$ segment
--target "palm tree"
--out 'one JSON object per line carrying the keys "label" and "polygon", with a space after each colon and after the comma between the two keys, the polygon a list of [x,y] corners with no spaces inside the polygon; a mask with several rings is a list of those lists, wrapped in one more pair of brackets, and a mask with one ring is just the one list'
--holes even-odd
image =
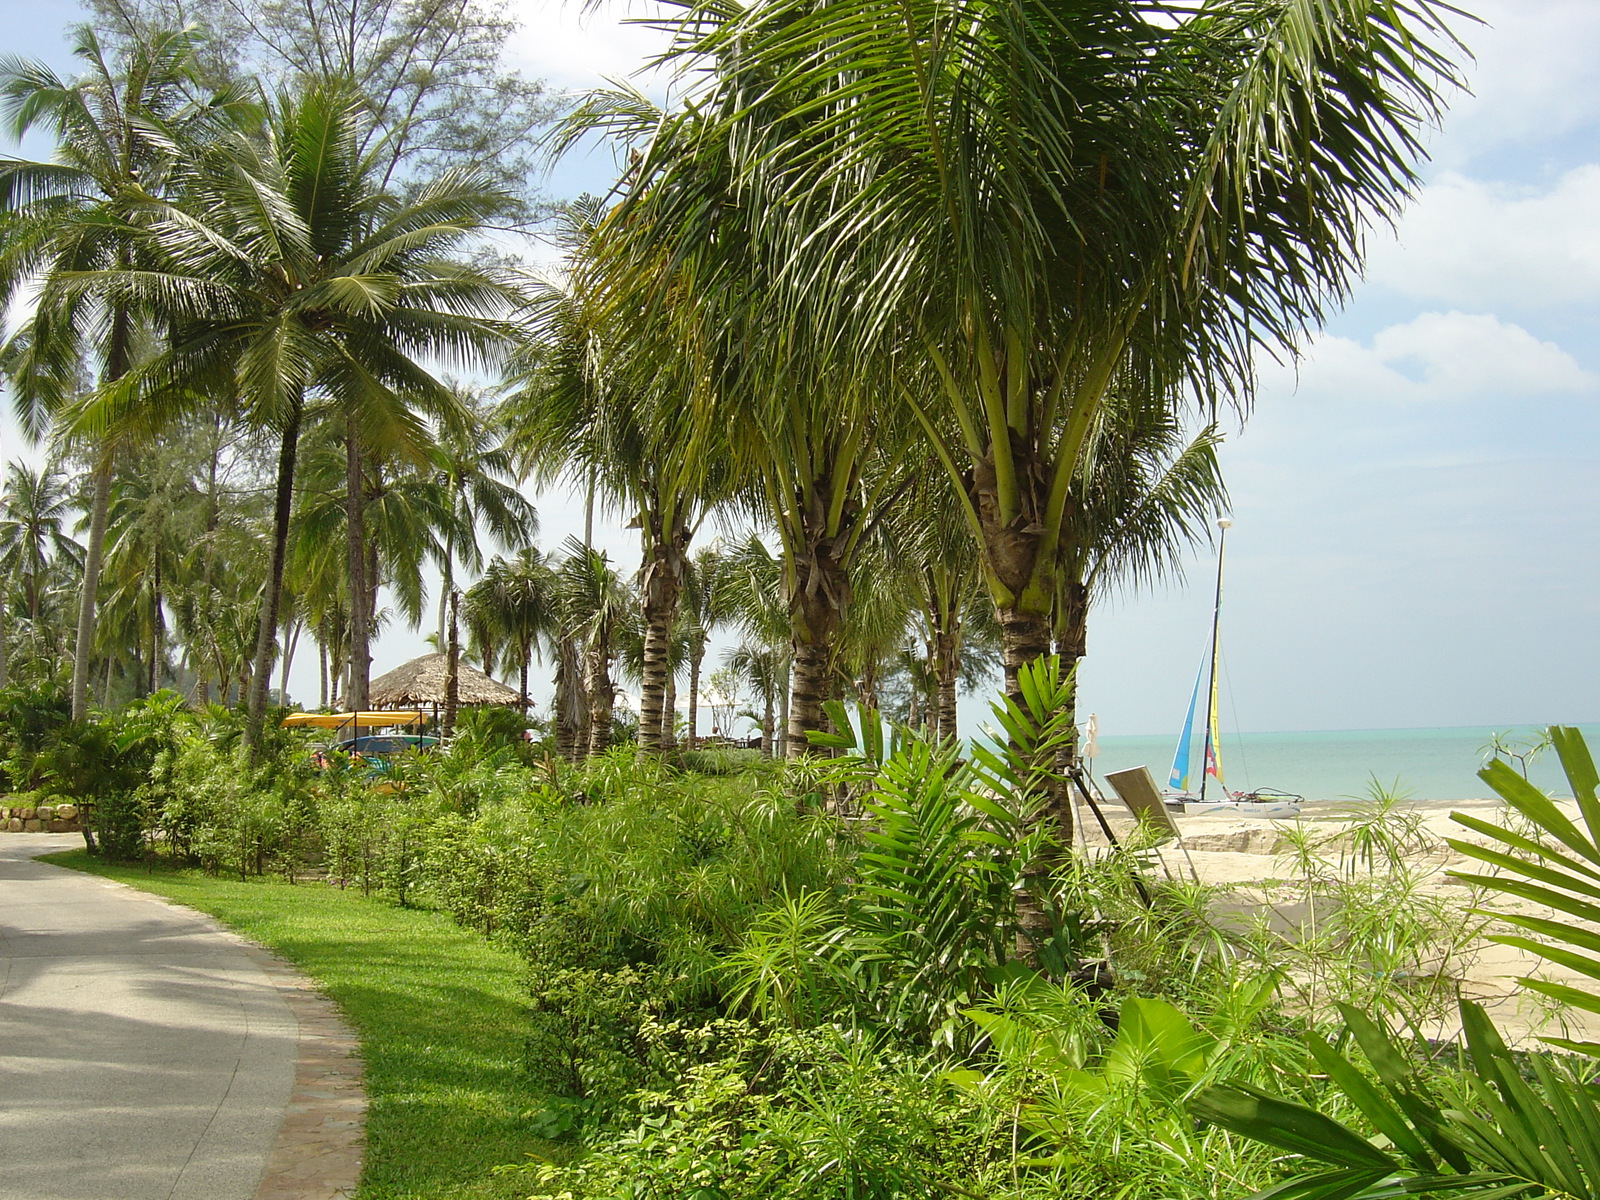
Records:
{"label": "palm tree", "polygon": [[[133,223],[148,203],[163,194],[180,162],[244,111],[230,92],[202,98],[194,84],[195,39],[190,33],[160,32],[129,46],[120,61],[110,59],[91,28],[82,26],[74,32],[73,53],[90,68],[82,77],[65,81],[43,64],[8,57],[0,60],[0,106],[8,133],[18,140],[36,128],[48,130],[58,141],[52,162],[0,159],[0,212],[12,217],[0,254],[0,309],[32,278],[45,281],[32,315],[0,351],[25,426],[36,434],[80,387],[80,359],[89,344],[99,347],[99,380],[103,385],[119,380],[134,364],[152,296],[109,299],[94,289],[60,289],[51,282],[134,264]],[[75,721],[87,713],[89,667],[116,440],[103,433],[95,442],[90,519],[78,617],[71,699]]]}
{"label": "palm tree", "polygon": [[[483,556],[477,533],[481,523],[495,540],[506,547],[529,544],[538,534],[538,513],[514,485],[518,474],[514,452],[501,435],[505,409],[488,407],[481,395],[452,384],[466,419],[442,429],[431,459],[432,474],[454,519],[442,535],[438,560],[443,574],[439,610],[439,637],[445,638],[446,597],[455,585],[455,563],[458,559],[472,571],[483,570]],[[522,689],[526,708],[526,686]]]}
{"label": "palm tree", "polygon": [[[529,545],[509,558],[497,557],[490,562],[482,577],[464,593],[464,612],[470,636],[482,654],[486,672],[497,664],[517,671],[522,711],[526,714],[530,705],[528,683],[530,666],[541,638],[552,640],[560,636],[556,572],[538,549]],[[497,656],[495,646],[503,648]]]}
{"label": "palm tree", "polygon": [[783,562],[754,535],[725,552],[714,584],[717,594],[714,601],[726,624],[735,626],[743,634],[744,644],[776,655],[774,667],[781,679],[776,751],[785,756],[792,753],[789,716],[792,651],[789,603],[784,591]]}
{"label": "palm tree", "polygon": [[172,594],[185,590],[188,550],[199,537],[202,499],[183,461],[165,453],[146,454],[136,471],[123,467],[116,472],[106,524],[105,576],[111,587],[107,608],[122,604],[129,608],[148,654],[141,653],[145,668],[144,692],[154,692],[160,685],[160,670],[166,654],[166,629],[164,607]]}
{"label": "palm tree", "polygon": [[[568,539],[564,558],[556,569],[561,620],[557,664],[558,708],[563,704],[563,670],[581,669],[582,693],[587,702],[587,745],[573,748],[592,757],[609,747],[616,689],[611,672],[622,628],[637,612],[636,604],[603,553]],[[570,663],[562,657],[563,649],[578,660]]]}
{"label": "palm tree", "polygon": [[[40,621],[52,576],[57,573],[59,563],[80,567],[84,551],[65,531],[71,504],[62,474],[52,468],[37,470],[19,460],[8,463],[4,488],[0,493],[0,575],[19,588],[21,605],[33,630]],[[0,591],[0,687],[7,680],[7,595]]]}
{"label": "palm tree", "polygon": [[666,698],[672,687],[671,645],[679,607],[689,574],[689,544],[708,510],[728,494],[728,471],[718,427],[696,422],[688,398],[698,385],[681,357],[661,350],[661,322],[652,328],[653,338],[612,336],[602,308],[585,291],[597,204],[587,201],[571,207],[564,235],[573,269],[567,277],[548,281],[541,291],[535,335],[506,407],[514,441],[529,468],[547,480],[564,476],[624,515],[641,532],[642,550],[639,589],[642,626],[641,703],[638,739],[641,754],[660,754],[672,737],[672,715]]}
{"label": "palm tree", "polygon": [[728,561],[717,544],[699,549],[691,556],[681,598],[679,620],[684,632],[688,663],[687,730],[687,749],[693,750],[698,733],[698,714],[701,673],[710,638],[717,628],[729,619],[728,590],[723,583]]}
{"label": "palm tree", "polygon": [[4,490],[0,494],[0,571],[19,583],[28,619],[38,620],[47,579],[57,559],[75,566],[81,564],[84,550],[66,531],[72,504],[63,474],[50,466],[40,471],[17,459],[7,464]]}
{"label": "palm tree", "polygon": [[[1256,347],[1293,344],[1349,286],[1368,221],[1392,217],[1414,183],[1420,126],[1437,116],[1459,46],[1442,21],[1450,6],[1417,0],[1400,12],[1386,0],[1318,4],[1248,0],[1173,0],[1065,6],[1034,0],[759,0],[750,4],[688,4],[670,57],[709,76],[692,105],[653,129],[601,234],[616,240],[619,272],[673,262],[657,293],[693,282],[702,328],[758,332],[779,353],[758,358],[776,396],[795,389],[900,400],[957,486],[1004,634],[1007,687],[1014,695],[1018,670],[1048,649],[1076,476],[1097,417],[1113,390],[1133,390],[1170,407],[1191,393],[1205,406],[1249,403]],[[776,412],[754,399],[755,425],[771,425]],[[842,411],[834,421],[858,436],[867,426]],[[817,464],[793,452],[785,459],[799,473]],[[799,639],[797,673],[815,673]],[[613,112],[612,127],[638,131]]]}
{"label": "palm tree", "polygon": [[787,657],[783,649],[745,642],[729,650],[724,657],[724,669],[749,684],[753,693],[761,700],[762,708],[760,719],[761,743],[760,750],[763,757],[772,757],[775,743],[775,711],[786,685]]}
{"label": "palm tree", "polygon": [[515,289],[455,256],[504,200],[469,177],[447,174],[403,200],[378,190],[371,163],[358,152],[364,122],[358,101],[339,87],[319,86],[275,102],[261,134],[233,136],[198,158],[184,178],[185,201],[148,220],[148,249],[159,270],[87,272],[78,284],[130,303],[158,293],[175,309],[170,344],[105,394],[81,421],[93,431],[136,417],[148,428],[207,394],[239,395],[250,418],[279,437],[271,539],[248,702],[247,748],[252,747],[264,712],[277,631],[301,430],[310,396],[325,395],[344,408],[350,484],[348,548],[352,703],[363,703],[370,620],[360,454],[364,445],[417,447],[427,442],[417,412],[454,413],[458,403],[448,388],[418,363],[427,354],[491,366],[515,333],[506,318],[520,301]]}

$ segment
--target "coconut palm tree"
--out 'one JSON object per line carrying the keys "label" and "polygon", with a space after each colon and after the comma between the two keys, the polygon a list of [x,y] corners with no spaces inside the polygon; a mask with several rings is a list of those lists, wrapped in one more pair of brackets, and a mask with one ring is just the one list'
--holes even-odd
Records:
{"label": "coconut palm tree", "polygon": [[[561,641],[578,660],[568,665],[558,648],[558,675],[575,666],[581,670],[582,694],[587,701],[587,745],[574,749],[591,757],[609,748],[616,689],[611,671],[623,626],[637,615],[637,605],[603,553],[569,539],[563,548],[566,554],[556,568]],[[558,705],[562,703],[563,679],[557,678]]]}
{"label": "coconut palm tree", "polygon": [[691,556],[681,599],[679,620],[685,638],[688,669],[687,724],[687,748],[693,751],[698,733],[698,715],[702,669],[710,638],[717,629],[729,619],[728,590],[723,582],[727,566],[727,559],[722,549],[716,544],[700,548]]}
{"label": "coconut palm tree", "polygon": [[72,505],[64,474],[53,467],[37,469],[18,459],[7,464],[4,488],[0,493],[0,571],[19,584],[25,611],[30,620],[38,620],[48,577],[58,559],[75,566],[82,564],[84,548],[71,538],[67,530]]}
{"label": "coconut palm tree", "polygon": [[[1098,415],[1112,391],[1136,389],[1156,403],[1248,404],[1258,346],[1292,346],[1350,284],[1369,221],[1392,217],[1415,181],[1419,128],[1438,114],[1458,50],[1441,3],[1172,0],[1066,6],[1023,0],[758,0],[686,5],[670,57],[707,78],[691,105],[651,129],[627,178],[625,197],[603,226],[620,271],[673,262],[658,289],[694,287],[702,327],[760,349],[740,320],[750,316],[773,354],[755,356],[777,393],[858,392],[900,401],[956,484],[1003,630],[1008,690],[1021,667],[1049,649],[1074,481]],[[627,133],[645,132],[618,104],[602,118]],[[777,412],[751,399],[757,427],[774,424]],[[866,427],[839,411],[835,423],[854,434]],[[797,472],[814,463],[791,452]]]}
{"label": "coconut palm tree", "polygon": [[483,569],[483,554],[478,535],[480,524],[502,547],[528,546],[538,534],[538,515],[533,505],[516,489],[519,473],[514,453],[504,437],[504,408],[487,404],[482,394],[453,383],[465,420],[446,426],[440,433],[431,461],[431,473],[455,519],[441,535],[438,561],[442,574],[438,627],[441,640],[445,637],[446,597],[455,585],[455,562],[475,572]]}
{"label": "coconut palm tree", "polygon": [[489,563],[481,578],[464,593],[463,611],[472,642],[482,653],[486,672],[496,665],[517,670],[522,711],[526,714],[530,705],[528,683],[530,666],[542,639],[556,639],[560,633],[556,572],[538,549],[529,545],[508,558],[496,557]]}
{"label": "coconut palm tree", "polygon": [[[47,130],[58,143],[51,162],[0,159],[0,212],[10,217],[0,249],[0,309],[8,305],[26,281],[44,281],[32,314],[0,351],[24,426],[36,434],[83,385],[82,361],[94,347],[100,383],[117,382],[135,363],[148,319],[159,314],[155,296],[109,298],[95,289],[61,288],[54,284],[85,273],[132,266],[137,256],[134,224],[151,201],[166,194],[180,162],[249,112],[232,91],[204,95],[195,83],[195,38],[189,32],[158,32],[128,45],[120,59],[110,57],[92,29],[84,25],[73,32],[73,52],[88,68],[82,76],[65,81],[44,64],[8,57],[0,60],[0,106],[6,132],[18,140],[33,130]],[[94,440],[92,497],[78,617],[71,699],[75,721],[87,713],[89,669],[107,513],[117,441],[105,430]]]}
{"label": "coconut palm tree", "polygon": [[534,336],[505,404],[512,440],[529,468],[546,482],[563,477],[623,516],[640,531],[642,544],[639,590],[642,642],[639,753],[659,754],[671,740],[672,643],[679,607],[689,574],[689,546],[707,512],[728,495],[730,483],[720,426],[696,421],[688,397],[701,385],[687,360],[662,348],[670,318],[614,337],[601,305],[586,293],[598,204],[586,200],[569,208],[563,234],[572,269],[566,276],[548,280],[540,292]]}
{"label": "coconut palm tree", "polygon": [[791,696],[789,681],[792,664],[790,605],[785,595],[783,562],[754,534],[724,551],[715,582],[717,594],[715,602],[723,617],[722,622],[739,630],[746,646],[776,654],[775,668],[784,685],[780,688],[776,752],[786,757],[791,753],[789,711]]}
{"label": "coconut palm tree", "polygon": [[[78,282],[127,304],[160,294],[174,310],[169,345],[105,393],[79,423],[93,432],[133,420],[150,428],[207,394],[238,395],[251,420],[277,434],[278,449],[268,566],[252,672],[246,747],[252,746],[264,711],[277,631],[300,438],[309,399],[325,395],[345,411],[349,479],[357,499],[362,493],[362,449],[424,446],[427,438],[419,413],[456,413],[457,397],[418,360],[438,354],[469,364],[493,366],[516,332],[507,319],[521,299],[510,285],[462,260],[461,247],[504,202],[467,175],[447,174],[402,199],[379,190],[372,163],[359,152],[364,118],[357,98],[337,86],[316,86],[274,102],[262,133],[232,136],[198,157],[184,177],[184,202],[147,219],[147,250],[160,269],[87,272]],[[354,704],[363,701],[370,621],[363,506],[352,501],[348,513],[350,637]]]}

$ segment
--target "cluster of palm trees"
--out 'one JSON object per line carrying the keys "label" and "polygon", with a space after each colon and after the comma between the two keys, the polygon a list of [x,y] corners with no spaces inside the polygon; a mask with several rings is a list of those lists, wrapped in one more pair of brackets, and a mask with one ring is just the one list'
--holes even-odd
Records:
{"label": "cluster of palm trees", "polygon": [[[56,475],[7,483],[5,620],[28,637],[73,578],[77,628],[47,650],[71,661],[73,713],[85,712],[97,663],[157,685],[175,640],[189,675],[263,718],[275,662],[284,676],[302,630],[318,643],[325,701],[365,707],[381,587],[411,624],[424,620],[435,569],[438,639],[527,684],[531,663],[547,661],[554,675],[553,736],[564,754],[594,753],[612,740],[619,677],[638,681],[641,753],[676,744],[677,687],[686,683],[692,740],[712,633],[737,635],[725,663],[749,684],[766,748],[803,754],[827,699],[848,693],[951,737],[960,681],[997,657],[1014,694],[1020,669],[1044,653],[1081,658],[1094,595],[1168,571],[1223,503],[1215,420],[1220,407],[1248,408],[1256,352],[1292,345],[1353,277],[1366,223],[1391,216],[1413,182],[1420,126],[1436,115],[1455,44],[1430,0],[1116,0],[1068,7],[1031,0],[758,0],[683,7],[667,59],[683,67],[685,103],[665,111],[635,92],[599,92],[572,109],[550,140],[556,150],[602,132],[627,165],[609,197],[570,204],[561,218],[564,266],[543,276],[508,266],[484,247],[514,198],[462,167],[396,181],[384,167],[374,105],[346,78],[307,78],[285,93],[200,85],[191,33],[157,32],[109,53],[88,29],[77,36],[85,74],[67,81],[34,63],[0,65],[0,98],[13,136],[42,129],[57,139],[52,161],[0,160],[0,301],[30,300],[0,356],[21,419],[82,465],[82,552],[61,532]],[[587,540],[544,555],[520,483],[567,484],[639,529],[643,565],[628,581]]]}

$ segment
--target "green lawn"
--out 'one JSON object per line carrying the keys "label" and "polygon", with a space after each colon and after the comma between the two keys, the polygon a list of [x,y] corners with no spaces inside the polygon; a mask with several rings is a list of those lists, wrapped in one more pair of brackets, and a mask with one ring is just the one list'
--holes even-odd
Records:
{"label": "green lawn", "polygon": [[526,1153],[549,1148],[526,1129],[542,1100],[521,1067],[527,1001],[521,960],[438,914],[404,909],[324,885],[211,878],[199,872],[111,866],[76,851],[46,857],[46,861],[115,879],[210,914],[295,964],[337,1002],[361,1039],[368,1099],[367,1152],[358,1200],[492,1200],[526,1195],[526,1182],[488,1176],[492,1166],[526,1160]]}

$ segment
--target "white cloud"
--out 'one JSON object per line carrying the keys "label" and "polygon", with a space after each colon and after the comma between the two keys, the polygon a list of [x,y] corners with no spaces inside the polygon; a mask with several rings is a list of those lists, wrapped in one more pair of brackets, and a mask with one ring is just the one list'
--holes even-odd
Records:
{"label": "white cloud", "polygon": [[1389,326],[1375,335],[1369,344],[1327,334],[1314,340],[1300,366],[1297,381],[1292,370],[1275,367],[1263,374],[1263,393],[1280,393],[1291,389],[1318,398],[1424,404],[1504,396],[1533,396],[1589,392],[1600,382],[1554,342],[1540,340],[1521,327],[1488,314],[1426,312],[1407,323]]}
{"label": "white cloud", "polygon": [[1433,151],[1440,166],[1459,167],[1482,154],[1502,151],[1525,152],[1529,145],[1569,135],[1600,118],[1600,89],[1594,88],[1595,64],[1600,55],[1600,5],[1591,0],[1474,0],[1462,6],[1485,21],[1486,27],[1455,19],[1451,24],[1477,58],[1463,67],[1473,94],[1455,97],[1445,123],[1445,135],[1434,139]]}
{"label": "white cloud", "polygon": [[606,79],[627,79],[667,44],[664,32],[631,22],[664,15],[664,7],[645,0],[602,0],[588,5],[577,0],[512,0],[509,13],[522,25],[509,44],[510,55],[522,69],[564,91],[580,91],[602,85]]}
{"label": "white cloud", "polygon": [[1588,164],[1566,173],[1550,189],[1538,190],[1446,174],[1428,186],[1402,219],[1395,238],[1374,243],[1366,278],[1413,297],[1481,307],[1500,301],[1534,309],[1600,300],[1600,165]]}

